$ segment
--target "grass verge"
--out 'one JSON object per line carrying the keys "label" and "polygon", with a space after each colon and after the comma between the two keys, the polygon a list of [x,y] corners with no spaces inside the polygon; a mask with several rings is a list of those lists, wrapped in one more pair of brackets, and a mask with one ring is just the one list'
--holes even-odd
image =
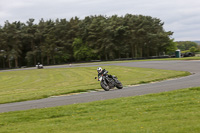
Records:
{"label": "grass verge", "polygon": [[192,60],[200,60],[200,57],[194,56],[196,57],[189,57],[175,58],[166,58],[152,59],[138,59],[140,60],[137,59],[133,60],[135,59],[130,60],[126,60],[112,61],[108,61],[94,62],[84,63],[77,64],[75,63],[76,64],[72,64],[76,66],[83,65],[96,64],[100,65],[98,64],[109,64],[118,63],[133,62],[149,61],[168,61],[173,60],[171,61],[176,60],[189,60],[187,61]]}
{"label": "grass verge", "polygon": [[[45,98],[50,96],[66,94],[77,92],[82,92],[90,90],[101,89],[100,85],[98,81],[93,78],[97,76],[96,67],[76,67],[74,68],[70,68],[48,69],[40,69],[28,70],[18,71],[0,72],[0,103],[5,103],[22,101],[29,100]],[[145,83],[162,80],[175,77],[186,76],[190,74],[189,72],[176,71],[166,70],[162,70],[142,68],[125,67],[117,66],[106,66],[102,67],[108,70],[111,75],[117,75],[119,79],[123,84],[124,86],[128,85],[132,85],[141,83]]]}
{"label": "grass verge", "polygon": [[17,133],[21,133],[26,132],[33,133],[37,132],[38,133],[60,133],[64,132],[77,133],[77,132],[86,133],[90,132],[91,133],[120,133],[124,132],[139,133],[152,133],[156,132],[163,133],[199,133],[200,129],[200,87],[195,88],[191,88],[185,89],[162,93],[131,97],[108,100],[82,104],[79,104],[57,107],[14,112],[2,113],[0,115],[0,132],[7,133],[13,132]]}

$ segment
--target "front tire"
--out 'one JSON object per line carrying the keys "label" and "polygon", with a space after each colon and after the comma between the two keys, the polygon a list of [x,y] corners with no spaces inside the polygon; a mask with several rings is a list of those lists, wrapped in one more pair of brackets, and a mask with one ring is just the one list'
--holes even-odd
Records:
{"label": "front tire", "polygon": [[106,91],[110,91],[108,90],[110,89],[108,85],[107,87],[103,82],[100,82],[101,87]]}
{"label": "front tire", "polygon": [[117,80],[116,87],[116,88],[121,89],[123,88],[123,86],[121,82]]}

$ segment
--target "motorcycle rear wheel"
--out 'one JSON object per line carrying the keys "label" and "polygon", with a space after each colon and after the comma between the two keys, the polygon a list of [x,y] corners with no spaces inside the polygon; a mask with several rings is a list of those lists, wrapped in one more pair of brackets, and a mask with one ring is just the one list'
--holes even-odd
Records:
{"label": "motorcycle rear wheel", "polygon": [[101,87],[106,91],[109,91],[110,89],[110,87],[105,85],[103,82],[100,82]]}

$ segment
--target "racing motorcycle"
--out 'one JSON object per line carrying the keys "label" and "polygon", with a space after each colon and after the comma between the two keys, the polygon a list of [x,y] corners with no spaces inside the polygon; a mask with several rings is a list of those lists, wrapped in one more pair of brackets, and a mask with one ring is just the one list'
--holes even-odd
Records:
{"label": "racing motorcycle", "polygon": [[[118,80],[116,76],[112,75],[114,76],[105,74],[103,75],[104,74],[100,75],[98,78],[98,81],[100,81],[100,84],[102,88],[106,91],[110,91],[109,90],[114,88],[115,87],[119,89],[122,89],[123,87],[122,83]],[[97,78],[96,76],[95,79]]]}

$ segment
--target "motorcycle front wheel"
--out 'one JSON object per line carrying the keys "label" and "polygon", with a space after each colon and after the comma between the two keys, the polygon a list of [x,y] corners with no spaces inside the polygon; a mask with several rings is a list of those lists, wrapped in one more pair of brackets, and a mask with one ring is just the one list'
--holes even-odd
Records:
{"label": "motorcycle front wheel", "polygon": [[118,80],[117,79],[116,88],[120,89],[124,88],[123,87],[122,83]]}
{"label": "motorcycle front wheel", "polygon": [[101,87],[106,91],[110,91],[108,90],[110,89],[108,85],[107,87],[103,82],[100,82]]}

